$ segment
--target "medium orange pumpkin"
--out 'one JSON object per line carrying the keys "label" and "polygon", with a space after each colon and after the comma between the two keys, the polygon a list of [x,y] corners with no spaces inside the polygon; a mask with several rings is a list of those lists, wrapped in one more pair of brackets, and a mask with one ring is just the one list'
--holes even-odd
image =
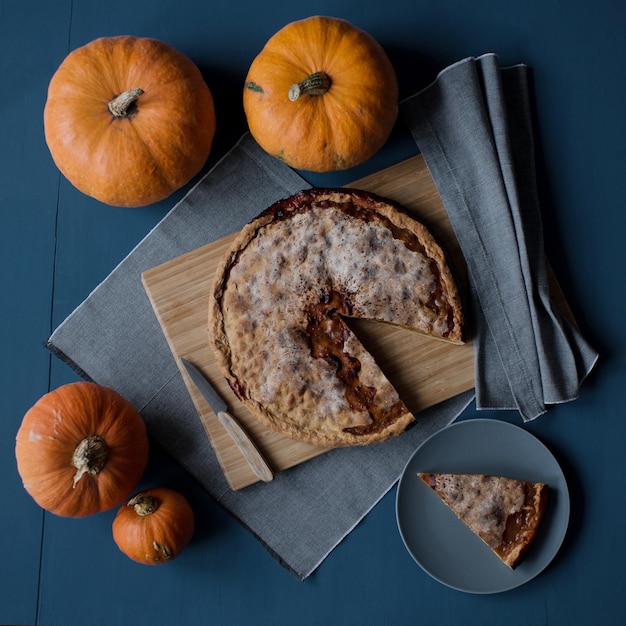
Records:
{"label": "medium orange pumpkin", "polygon": [[195,526],[195,519],[193,511],[185,497],[176,491],[166,488],[153,488],[135,495],[119,510],[113,522],[112,528],[114,540],[122,552],[135,561],[149,565],[163,564],[178,557],[192,538]]}
{"label": "medium orange pumpkin", "polygon": [[251,134],[264,150],[297,169],[321,172],[345,169],[358,165],[373,156],[387,140],[396,121],[398,109],[398,86],[395,71],[384,50],[372,36],[344,20],[330,17],[315,16],[288,24],[271,38],[251,65],[245,82],[243,104]]}
{"label": "medium orange pumpkin", "polygon": [[145,423],[132,404],[112,389],[91,382],[78,382],[65,385],[44,395],[25,415],[17,434],[15,451],[18,469],[26,490],[41,507],[60,516],[71,517],[84,517],[112,508],[124,500],[139,483],[148,461],[149,447]]}
{"label": "medium orange pumpkin", "polygon": [[212,95],[199,70],[190,59],[164,42],[153,39],[128,36],[99,38],[70,53],[51,79],[44,114],[45,138],[56,165],[72,184],[84,193],[110,205],[129,207],[143,206],[162,200],[184,185],[201,170],[209,155],[215,131],[215,115]]}

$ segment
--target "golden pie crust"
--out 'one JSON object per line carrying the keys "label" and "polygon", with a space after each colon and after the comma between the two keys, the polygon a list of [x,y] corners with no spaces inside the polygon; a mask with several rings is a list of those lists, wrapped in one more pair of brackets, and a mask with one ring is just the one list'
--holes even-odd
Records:
{"label": "golden pie crust", "polygon": [[477,536],[481,538],[504,563],[513,569],[518,565],[534,541],[546,508],[549,488],[546,484],[522,481],[505,477],[475,474],[418,473],[418,475],[439,497]]}
{"label": "golden pie crust", "polygon": [[388,200],[354,189],[310,189],[276,203],[243,228],[216,270],[209,306],[209,335],[219,366],[239,399],[267,426],[299,440],[330,447],[373,443],[401,433],[415,420],[385,375],[349,328],[346,318],[364,318],[405,327],[438,339],[456,343],[463,342],[463,315],[458,289],[442,249],[425,226]]}

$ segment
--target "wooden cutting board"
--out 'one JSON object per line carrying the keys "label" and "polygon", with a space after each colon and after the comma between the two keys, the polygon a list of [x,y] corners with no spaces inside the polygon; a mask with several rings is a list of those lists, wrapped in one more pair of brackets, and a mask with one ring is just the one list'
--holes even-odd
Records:
{"label": "wooden cutting board", "polygon": [[[258,480],[221,424],[200,395],[181,365],[179,357],[184,357],[198,366],[226,401],[232,413],[251,436],[275,472],[285,470],[323,453],[326,449],[295,441],[268,429],[249,413],[232,392],[216,365],[213,352],[208,343],[207,320],[209,291],[216,266],[236,235],[234,234],[146,271],[142,276],[143,284],[172,352],[175,357],[204,427],[231,488],[242,489]],[[349,323],[358,337],[375,358],[406,404],[418,420],[420,411],[472,388],[474,384],[473,348],[470,340],[463,347],[424,337],[416,333],[386,325],[359,320]],[[465,272],[463,259],[445,210],[423,158],[419,155],[355,182],[349,186],[373,192],[397,201],[427,225],[446,248],[463,283]]]}

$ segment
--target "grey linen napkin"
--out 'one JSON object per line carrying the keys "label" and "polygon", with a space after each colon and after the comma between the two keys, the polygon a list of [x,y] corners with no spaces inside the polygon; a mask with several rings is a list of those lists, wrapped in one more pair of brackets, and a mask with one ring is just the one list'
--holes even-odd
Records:
{"label": "grey linen napkin", "polygon": [[581,335],[553,306],[550,298],[535,170],[533,133],[529,100],[529,70],[524,64],[501,69],[497,55],[487,54],[476,58],[467,58],[443,70],[432,85],[401,103],[401,111],[435,181],[467,263],[474,325],[476,403],[478,409],[518,409],[524,421],[532,420],[546,411],[546,405],[565,402],[577,398],[580,385],[595,363],[598,356]]}
{"label": "grey linen napkin", "polygon": [[269,552],[299,579],[305,579],[395,484],[412,453],[425,438],[452,422],[474,398],[470,391],[420,414],[418,423],[400,438],[365,448],[335,450],[280,474],[270,484],[261,483],[236,492],[229,489],[141,283],[141,272],[234,232],[275,201],[311,186],[291,169],[263,152],[249,135],[244,135],[238,143],[160,222],[64,322],[59,325],[47,342],[47,347],[83,377],[113,388],[133,403],[145,419],[151,436],[185,468],[205,489],[262,542]]}

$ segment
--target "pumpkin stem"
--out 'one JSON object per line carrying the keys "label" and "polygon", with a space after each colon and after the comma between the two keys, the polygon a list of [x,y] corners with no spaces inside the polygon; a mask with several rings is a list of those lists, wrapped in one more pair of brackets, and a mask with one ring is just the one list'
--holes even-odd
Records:
{"label": "pumpkin stem", "polygon": [[152,495],[145,493],[139,493],[127,502],[127,506],[132,506],[137,514],[142,517],[147,516],[153,513],[158,509],[159,505],[157,501]]}
{"label": "pumpkin stem", "polygon": [[74,451],[72,458],[72,465],[77,469],[73,483],[74,488],[85,472],[95,476],[100,472],[106,463],[108,452],[106,442],[99,435],[92,435],[81,440]]}
{"label": "pumpkin stem", "polygon": [[144,92],[141,88],[138,87],[121,93],[108,103],[108,109],[114,117],[127,117],[132,113],[134,109],[133,105],[136,101]]}
{"label": "pumpkin stem", "polygon": [[311,74],[298,83],[291,86],[289,90],[288,96],[291,101],[295,101],[299,99],[302,94],[307,94],[311,96],[320,96],[325,94],[329,89],[331,85],[330,77],[324,71],[320,71]]}

